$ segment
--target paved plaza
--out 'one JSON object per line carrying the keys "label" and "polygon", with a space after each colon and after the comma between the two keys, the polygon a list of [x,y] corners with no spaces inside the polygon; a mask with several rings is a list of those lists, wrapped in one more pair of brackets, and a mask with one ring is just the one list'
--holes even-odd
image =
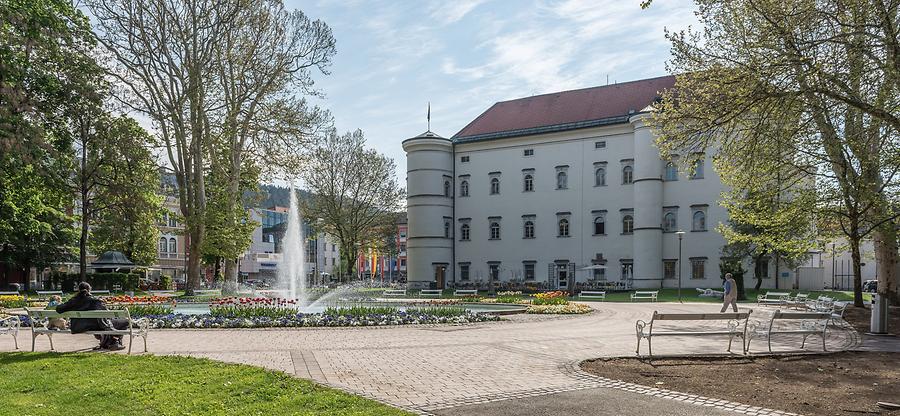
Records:
{"label": "paved plaza", "polygon": [[[501,402],[514,399],[515,407],[537,414],[557,402],[559,409],[574,407],[570,414],[647,414],[649,408],[670,408],[672,414],[724,414],[723,409],[754,410],[739,404],[707,400],[600,378],[582,372],[577,364],[585,359],[635,355],[635,320],[648,320],[654,310],[669,312],[718,312],[719,305],[709,304],[589,303],[596,309],[592,314],[577,316],[512,316],[506,321],[458,326],[404,326],[400,327],[215,330],[158,330],[152,332],[149,341],[150,353],[183,355],[260,366],[293,374],[420,413],[447,414],[517,414]],[[673,337],[654,341],[654,354],[724,354],[727,337]],[[828,350],[856,349],[862,340],[855,331],[829,330]],[[96,344],[91,336],[57,336],[54,341],[58,351],[86,350]],[[776,350],[797,350],[800,345],[799,338],[788,337],[772,343]],[[12,338],[4,337],[0,339],[0,351],[13,351]],[[771,315],[772,308],[755,308],[754,317],[759,320]],[[19,338],[24,351],[30,347],[30,333],[26,329]],[[765,352],[765,340],[754,340],[750,352]],[[46,337],[39,337],[37,351],[50,349]],[[814,339],[806,347],[811,351],[819,351],[822,345]],[[740,352],[739,340],[733,351]]]}

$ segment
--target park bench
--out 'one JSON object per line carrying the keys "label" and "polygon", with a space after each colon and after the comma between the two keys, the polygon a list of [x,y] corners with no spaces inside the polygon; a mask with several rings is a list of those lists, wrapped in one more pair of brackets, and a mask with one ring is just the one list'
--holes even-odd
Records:
{"label": "park bench", "polygon": [[794,308],[801,309],[806,309],[806,304],[809,299],[809,295],[805,293],[799,293],[790,299],[790,306]]}
{"label": "park bench", "polygon": [[658,291],[636,291],[630,295],[631,302],[632,301],[643,299],[647,299],[652,302],[656,302],[658,295]]}
{"label": "park bench", "polygon": [[605,300],[606,296],[606,291],[582,291],[577,295],[581,299],[594,299]]}
{"label": "park bench", "polygon": [[757,305],[774,305],[778,306],[787,305],[791,303],[790,292],[769,292],[757,296]]}
{"label": "park bench", "polygon": [[[827,351],[826,345],[827,325],[831,318],[831,312],[787,312],[780,310],[776,310],[771,319],[767,327],[754,327],[747,339],[747,344],[746,349],[749,350],[749,345],[753,338],[760,337],[765,337],[768,341],[768,351],[772,353],[772,338],[776,335],[789,335],[794,334],[803,336],[801,348],[805,348],[805,343],[808,337],[814,335],[821,336],[822,340],[823,351]],[[776,326],[777,322],[787,321],[787,327],[780,325]],[[795,321],[799,321],[799,325],[793,325]]]}
{"label": "park bench", "polygon": [[[649,356],[652,358],[652,337],[667,336],[716,336],[727,335],[729,339],[727,351],[731,351],[732,342],[735,337],[740,337],[742,341],[742,351],[745,355],[747,351],[747,335],[748,321],[752,310],[745,312],[719,313],[659,313],[655,310],[649,323],[638,319],[636,323],[637,346],[636,353],[640,356],[640,344],[642,339],[647,338]],[[722,321],[727,320],[727,328],[721,329],[692,328],[679,330],[667,328],[654,330],[654,324],[661,321]]]}
{"label": "park bench", "polygon": [[832,305],[831,312],[831,316],[830,323],[834,326],[841,327],[845,327],[846,322],[843,318],[848,304],[848,302],[835,301]]}
{"label": "park bench", "polygon": [[36,291],[38,298],[49,298],[50,296],[57,295],[62,296],[63,292],[60,290],[51,290],[49,291]]}
{"label": "park bench", "polygon": [[817,299],[813,300],[807,300],[805,303],[806,310],[807,309],[819,312],[824,312],[831,311],[834,303],[834,298],[828,296],[820,295]]}
{"label": "park bench", "polygon": [[152,290],[148,292],[151,296],[175,296],[176,292],[173,290]]}
{"label": "park bench", "polygon": [[109,295],[111,291],[107,290],[92,290],[91,293],[93,295]]}
{"label": "park bench", "polygon": [[49,319],[58,318],[112,319],[124,319],[128,321],[128,328],[121,330],[116,329],[105,331],[88,331],[83,333],[93,335],[125,335],[129,336],[128,354],[131,353],[133,340],[135,336],[143,337],[144,352],[147,352],[147,337],[149,330],[150,320],[144,319],[133,320],[127,309],[123,310],[70,311],[63,313],[59,313],[53,310],[33,310],[25,308],[32,322],[32,351],[34,351],[36,338],[40,335],[47,335],[50,342],[51,350],[54,350],[52,336],[58,334],[70,334],[69,331],[53,329],[48,328]]}
{"label": "park bench", "polygon": [[422,289],[424,290],[420,290],[419,295],[421,297],[441,297],[443,291],[439,289]]}
{"label": "park bench", "polygon": [[13,315],[5,318],[0,318],[0,335],[10,335],[14,338],[15,349],[18,349],[17,337],[20,325],[20,319],[17,315]]}
{"label": "park bench", "polygon": [[383,291],[383,296],[388,297],[395,297],[406,296],[406,289],[387,289]]}
{"label": "park bench", "polygon": [[474,296],[478,294],[478,293],[477,289],[458,289],[454,291],[454,296]]}
{"label": "park bench", "polygon": [[0,296],[18,296],[20,292],[16,291],[0,291]]}

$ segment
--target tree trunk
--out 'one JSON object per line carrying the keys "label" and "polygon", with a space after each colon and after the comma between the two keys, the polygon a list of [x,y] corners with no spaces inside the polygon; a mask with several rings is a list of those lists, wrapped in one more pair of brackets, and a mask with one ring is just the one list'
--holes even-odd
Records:
{"label": "tree trunk", "polygon": [[852,261],[853,277],[854,306],[859,307],[864,307],[862,292],[862,282],[860,240],[859,236],[855,235],[847,239],[850,245]]}
{"label": "tree trunk", "polygon": [[80,281],[86,281],[86,261],[87,243],[89,226],[90,208],[88,198],[87,180],[84,176],[86,168],[86,144],[82,140],[82,154],[80,164],[80,181],[81,211],[81,227],[79,241],[79,267]]}
{"label": "tree trunk", "polygon": [[775,262],[775,290],[779,289],[780,271],[780,257],[778,253],[776,252],[774,256]]}
{"label": "tree trunk", "polygon": [[200,287],[201,269],[200,261],[201,245],[201,233],[198,226],[192,226],[188,235],[190,239],[189,245],[188,262],[188,267],[186,279],[185,292],[185,296],[194,296],[194,291]]}
{"label": "tree trunk", "polygon": [[238,283],[238,269],[236,259],[226,259],[225,261],[224,282],[222,290],[223,294],[233,295],[237,293]]}
{"label": "tree trunk", "polygon": [[754,290],[759,291],[761,287],[763,280],[764,276],[759,272],[761,263],[765,254],[761,254],[754,258],[754,275],[756,279]]}
{"label": "tree trunk", "polygon": [[897,233],[893,222],[886,222],[873,232],[876,263],[876,271],[878,280],[877,289],[878,293],[895,305],[900,303],[900,293],[898,293],[898,262],[898,254]]}

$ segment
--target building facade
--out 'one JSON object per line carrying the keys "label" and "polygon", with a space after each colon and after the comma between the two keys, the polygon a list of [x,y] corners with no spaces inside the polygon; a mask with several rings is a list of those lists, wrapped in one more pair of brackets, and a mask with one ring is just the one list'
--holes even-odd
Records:
{"label": "building facade", "polygon": [[679,276],[684,287],[720,287],[718,264],[724,239],[715,229],[718,223],[727,221],[727,211],[716,203],[723,189],[708,156],[702,155],[690,174],[679,170],[675,162],[662,160],[647,122],[649,107],[658,99],[660,92],[675,85],[673,76],[537,96],[496,103],[449,140],[430,131],[402,142],[407,155],[408,217],[408,281],[415,288],[478,285],[494,282],[516,282],[548,289],[572,289],[574,285],[631,288],[677,287]]}

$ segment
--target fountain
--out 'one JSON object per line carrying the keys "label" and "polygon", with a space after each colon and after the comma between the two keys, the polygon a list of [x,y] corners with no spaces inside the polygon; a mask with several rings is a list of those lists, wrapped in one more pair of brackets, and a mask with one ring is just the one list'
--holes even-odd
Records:
{"label": "fountain", "polygon": [[286,229],[282,242],[282,260],[279,265],[277,278],[279,286],[287,292],[287,298],[297,300],[301,306],[306,304],[307,298],[306,294],[305,251],[305,240],[303,234],[302,221],[299,211],[296,193],[292,185],[290,189],[290,203]]}

